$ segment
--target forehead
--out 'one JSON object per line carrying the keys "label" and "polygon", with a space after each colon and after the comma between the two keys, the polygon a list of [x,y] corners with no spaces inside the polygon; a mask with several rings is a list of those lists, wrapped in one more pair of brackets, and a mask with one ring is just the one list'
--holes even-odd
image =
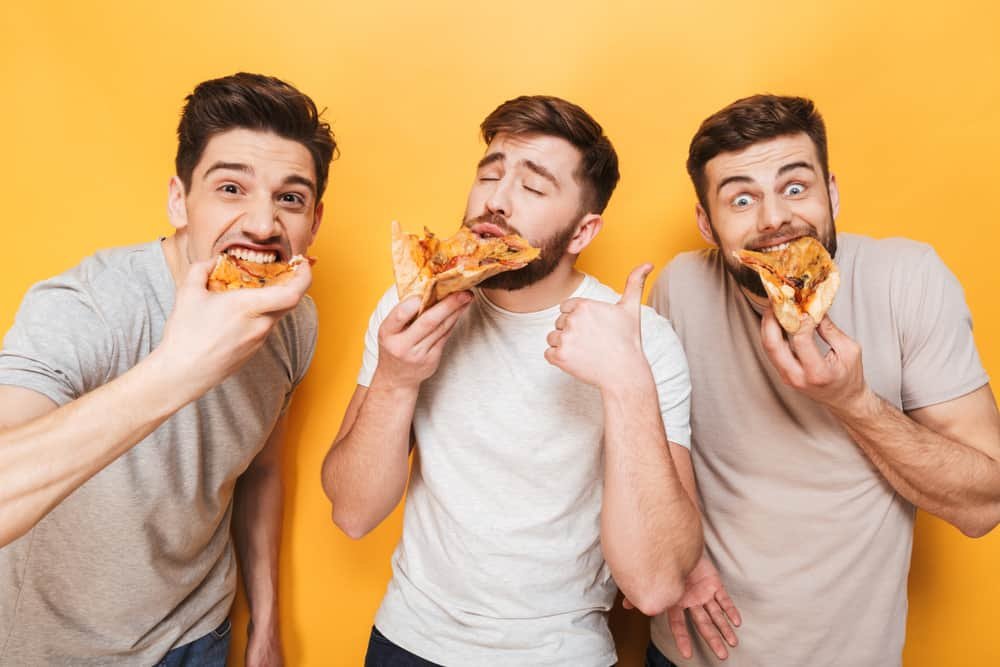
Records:
{"label": "forehead", "polygon": [[488,146],[486,152],[487,156],[496,153],[503,153],[505,166],[513,166],[525,161],[533,162],[546,168],[562,181],[570,181],[579,166],[582,156],[579,150],[568,141],[560,137],[537,134],[498,134]]}
{"label": "forehead", "polygon": [[207,143],[200,159],[194,170],[195,174],[202,174],[218,162],[247,165],[252,168],[256,174],[269,170],[280,171],[283,175],[291,173],[302,175],[312,179],[316,177],[314,163],[308,150],[303,144],[277,135],[273,132],[238,128],[215,134]]}
{"label": "forehead", "polygon": [[819,172],[820,166],[815,146],[810,138],[804,132],[766,140],[755,143],[739,151],[721,153],[707,162],[705,166],[706,181],[710,186],[732,176],[747,176],[757,180],[768,180],[774,178],[782,166],[798,162],[808,162]]}

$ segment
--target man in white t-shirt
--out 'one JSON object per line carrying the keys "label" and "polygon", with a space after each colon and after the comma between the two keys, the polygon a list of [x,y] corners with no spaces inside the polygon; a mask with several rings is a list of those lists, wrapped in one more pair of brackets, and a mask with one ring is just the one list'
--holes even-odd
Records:
{"label": "man in white t-shirt", "polygon": [[512,99],[493,111],[481,125],[487,151],[478,164],[463,223],[483,236],[517,232],[542,249],[542,258],[523,269],[495,276],[476,290],[452,295],[415,318],[419,299],[398,302],[394,288],[385,293],[370,322],[358,386],[323,468],[323,487],[333,503],[333,519],[349,536],[360,538],[385,519],[402,498],[409,478],[403,533],[392,560],[393,574],[371,635],[366,665],[564,665],[606,667],[617,660],[606,617],[619,587],[644,613],[655,614],[678,601],[685,577],[702,552],[700,519],[693,498],[688,416],[690,383],[682,350],[669,323],[639,303],[649,264],[632,271],[622,297],[574,267],[575,260],[602,229],[602,213],[618,180],[617,156],[601,127],[579,107],[561,99],[537,96]]}

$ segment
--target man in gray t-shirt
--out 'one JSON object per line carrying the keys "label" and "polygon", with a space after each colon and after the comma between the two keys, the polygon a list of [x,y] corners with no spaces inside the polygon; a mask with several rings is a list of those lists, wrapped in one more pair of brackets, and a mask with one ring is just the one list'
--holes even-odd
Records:
{"label": "man in gray t-shirt", "polygon": [[238,560],[252,613],[246,665],[276,664],[281,658],[276,589],[281,512],[280,450],[288,403],[311,362],[317,334],[316,308],[305,294],[312,277],[305,262],[285,284],[222,294],[207,292],[207,279],[218,253],[269,264],[307,251],[322,217],[321,199],[335,143],[310,98],[280,80],[259,75],[241,74],[201,83],[187,100],[178,131],[177,175],[169,183],[168,213],[176,232],[168,238],[137,246],[101,251],[65,273],[34,286],[25,297],[0,353],[0,665],[225,665],[228,648],[228,614],[235,592]]}
{"label": "man in gray t-shirt", "polygon": [[412,664],[607,667],[617,660],[606,617],[619,587],[646,613],[655,613],[678,600],[685,575],[702,551],[700,520],[689,490],[693,485],[688,447],[689,375],[671,324],[639,304],[647,265],[633,272],[622,297],[574,268],[575,259],[601,229],[603,211],[618,179],[617,157],[599,125],[579,107],[553,97],[522,97],[502,104],[482,124],[486,153],[479,163],[463,220],[475,234],[496,236],[515,231],[542,248],[541,259],[523,269],[495,276],[473,292],[451,295],[416,318],[419,298],[398,302],[394,289],[384,296],[370,322],[358,385],[338,436],[324,464],[323,484],[333,504],[333,520],[352,538],[364,535],[393,511],[409,481],[402,538],[392,558],[393,575],[371,631],[366,665]]}
{"label": "man in gray t-shirt", "polygon": [[[672,320],[689,356],[692,376],[692,453],[705,520],[706,556],[693,572],[681,603],[653,621],[647,665],[713,665],[722,657],[731,665],[887,667],[900,664],[906,623],[906,586],[915,506],[933,513],[974,537],[988,533],[1000,518],[1000,417],[973,339],[970,315],[959,283],[929,246],[904,239],[879,240],[835,232],[834,219],[840,202],[836,182],[828,170],[824,123],[810,100],[762,95],[738,101],[705,120],[692,142],[688,165],[699,199],[697,215],[702,236],[717,249],[678,256],[661,276],[650,299],[653,306]],[[764,294],[759,277],[731,258],[733,249],[771,250],[806,234],[818,238],[835,257],[842,279],[828,316],[817,324],[806,317],[800,332],[785,337]],[[740,623],[738,645],[729,621]],[[693,631],[707,641],[691,642]]]}

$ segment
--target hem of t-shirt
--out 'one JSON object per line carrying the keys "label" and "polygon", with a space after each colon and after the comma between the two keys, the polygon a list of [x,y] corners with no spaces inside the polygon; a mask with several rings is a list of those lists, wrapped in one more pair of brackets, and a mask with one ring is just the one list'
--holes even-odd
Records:
{"label": "hem of t-shirt", "polygon": [[956,399],[966,395],[988,384],[990,380],[989,375],[984,372],[975,378],[956,386],[943,391],[939,391],[932,394],[922,395],[906,400],[902,400],[902,410],[907,412]]}
{"label": "hem of t-shirt", "polygon": [[30,390],[40,394],[53,401],[59,408],[75,400],[60,393],[54,392],[51,387],[34,379],[37,374],[32,372],[27,372],[16,369],[5,369],[0,372],[0,386],[10,386]]}
{"label": "hem of t-shirt", "polygon": [[[393,613],[385,610],[384,606],[379,607],[373,625],[387,639],[397,646],[425,660],[447,667],[454,665],[475,664],[491,664],[477,662],[479,656],[450,656],[438,654],[433,650],[427,651],[408,642],[415,634],[409,633],[393,622]],[[614,667],[618,662],[618,655],[613,648],[595,659],[594,667]],[[531,662],[538,667],[560,667],[566,663],[565,658],[560,656],[553,662]],[[577,661],[573,665],[587,666]],[[403,637],[403,641],[399,641],[398,637]]]}

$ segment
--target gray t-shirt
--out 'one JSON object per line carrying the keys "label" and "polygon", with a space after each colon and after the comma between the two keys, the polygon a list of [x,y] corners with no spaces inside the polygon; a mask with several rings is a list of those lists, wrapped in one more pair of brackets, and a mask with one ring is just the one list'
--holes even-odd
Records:
{"label": "gray t-shirt", "polygon": [[[403,534],[392,559],[393,576],[376,618],[376,626],[392,641],[423,658],[445,665],[606,667],[617,660],[606,618],[617,590],[601,552],[600,533],[603,469],[603,412],[599,389],[579,381],[545,361],[546,338],[560,312],[558,307],[531,313],[515,313],[500,309],[479,293],[453,331],[436,374],[422,385],[413,418],[416,447],[405,509]],[[665,429],[670,442],[689,445],[689,379],[680,342],[667,321],[644,306],[642,318],[643,345],[656,382]],[[383,297],[370,321],[359,385],[368,386],[377,365],[377,328],[397,301],[395,288]],[[574,296],[610,302],[619,300],[614,292],[587,275]]]}
{"label": "gray t-shirt", "polygon": [[[724,269],[718,251],[681,254],[670,264],[655,287],[650,302],[671,319],[685,347],[692,373],[692,457],[704,511],[707,548],[743,618],[738,644],[725,664],[734,666],[887,667],[900,664],[907,610],[906,584],[910,560],[914,507],[894,491],[834,417],[823,407],[782,382],[760,345],[760,315]],[[961,286],[929,246],[904,239],[878,240],[840,233],[836,259],[842,282],[829,314],[833,322],[861,345],[866,380],[881,397],[902,410],[912,410],[959,397],[988,383],[978,356]],[[699,638],[695,640],[695,658],[686,662],[677,651],[664,616],[653,620],[651,632],[656,646],[679,665],[713,665],[718,663]]]}
{"label": "gray t-shirt", "polygon": [[[173,415],[155,431],[76,490],[24,536],[0,550],[0,665],[152,665],[172,648],[190,642],[217,627],[228,614],[235,591],[236,563],[229,531],[234,485],[262,447],[310,363],[318,330],[315,306],[307,296],[292,313],[282,319],[260,350],[237,373]],[[64,274],[35,285],[27,294],[0,353],[0,383],[35,390],[62,406],[130,369],[159,343],[176,291],[159,241],[142,245],[101,251]]]}

